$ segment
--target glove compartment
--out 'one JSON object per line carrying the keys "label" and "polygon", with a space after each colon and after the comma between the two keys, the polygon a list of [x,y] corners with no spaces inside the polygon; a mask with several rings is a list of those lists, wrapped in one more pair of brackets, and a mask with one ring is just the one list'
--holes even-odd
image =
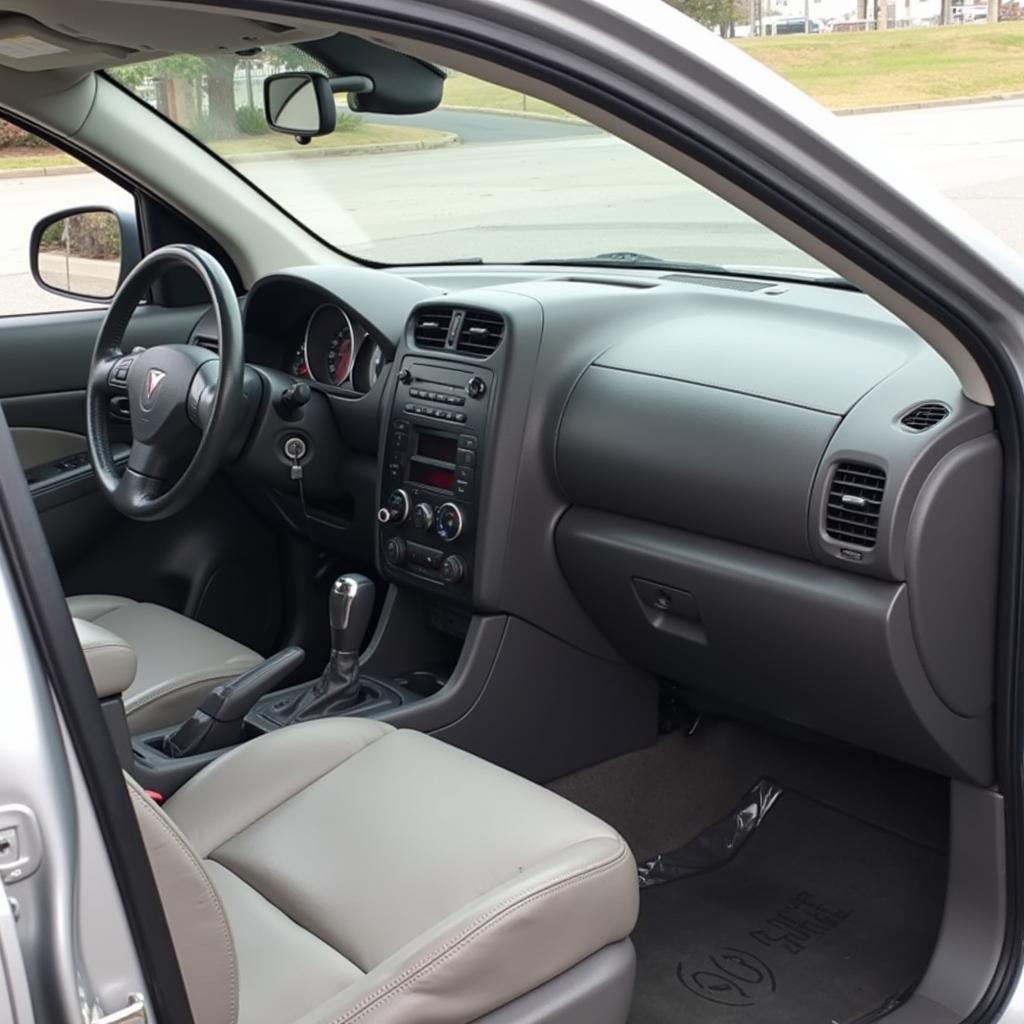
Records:
{"label": "glove compartment", "polygon": [[557,441],[557,473],[564,494],[573,503],[806,558],[811,557],[807,529],[807,509],[811,487],[823,453],[841,417],[797,405],[675,378],[593,364],[584,372],[566,404]]}

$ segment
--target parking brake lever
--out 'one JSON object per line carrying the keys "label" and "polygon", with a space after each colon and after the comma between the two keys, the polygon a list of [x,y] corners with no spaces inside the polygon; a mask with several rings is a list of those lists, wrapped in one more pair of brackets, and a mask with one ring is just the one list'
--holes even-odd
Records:
{"label": "parking brake lever", "polygon": [[173,732],[164,737],[163,749],[166,756],[178,758],[207,752],[238,744],[243,738],[243,720],[259,699],[286,679],[305,660],[305,651],[300,647],[288,647],[236,678],[217,687],[207,695],[197,710]]}

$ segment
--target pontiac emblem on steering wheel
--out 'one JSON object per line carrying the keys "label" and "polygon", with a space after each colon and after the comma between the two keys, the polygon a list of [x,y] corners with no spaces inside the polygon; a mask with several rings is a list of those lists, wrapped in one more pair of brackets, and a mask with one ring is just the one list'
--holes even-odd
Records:
{"label": "pontiac emblem on steering wheel", "polygon": [[162,382],[166,376],[165,372],[155,368],[148,371],[145,382],[145,397],[147,401],[150,401]]}

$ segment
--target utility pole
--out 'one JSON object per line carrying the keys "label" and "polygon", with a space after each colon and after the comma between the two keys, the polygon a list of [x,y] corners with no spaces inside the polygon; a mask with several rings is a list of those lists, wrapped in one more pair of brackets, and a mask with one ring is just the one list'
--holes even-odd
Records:
{"label": "utility pole", "polygon": [[810,0],[804,0],[804,34],[810,34]]}

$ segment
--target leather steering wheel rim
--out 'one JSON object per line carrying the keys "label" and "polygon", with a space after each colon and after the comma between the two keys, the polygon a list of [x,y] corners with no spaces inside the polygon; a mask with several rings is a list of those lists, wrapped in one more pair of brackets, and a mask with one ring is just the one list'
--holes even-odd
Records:
{"label": "leather steering wheel rim", "polygon": [[[121,514],[137,520],[155,520],[174,515],[197,497],[221,465],[243,413],[244,337],[238,300],[227,272],[213,256],[196,246],[168,245],[152,252],[133,268],[116,292],[100,329],[92,357],[87,392],[87,439],[94,471],[101,491]],[[209,295],[217,323],[220,355],[191,345],[159,345],[125,354],[122,347],[130,319],[154,282],[168,269],[186,267],[198,275]],[[127,394],[133,438],[127,467],[121,473],[114,460],[109,413],[110,399]],[[169,487],[167,481],[182,462],[185,467]],[[199,432],[199,441],[190,457],[186,454]]]}

